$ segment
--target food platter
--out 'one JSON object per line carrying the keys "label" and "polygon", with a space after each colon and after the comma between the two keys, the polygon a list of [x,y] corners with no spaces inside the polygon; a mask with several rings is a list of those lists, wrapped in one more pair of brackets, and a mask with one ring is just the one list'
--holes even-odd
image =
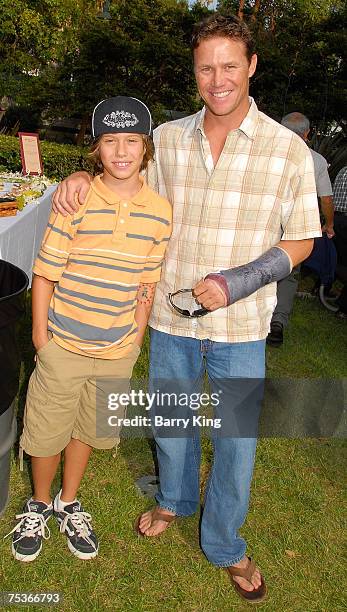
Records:
{"label": "food platter", "polygon": [[19,173],[0,173],[0,217],[16,215],[18,211],[20,211],[29,203],[38,203],[40,198],[48,186],[52,184],[51,180],[44,176],[26,176]]}

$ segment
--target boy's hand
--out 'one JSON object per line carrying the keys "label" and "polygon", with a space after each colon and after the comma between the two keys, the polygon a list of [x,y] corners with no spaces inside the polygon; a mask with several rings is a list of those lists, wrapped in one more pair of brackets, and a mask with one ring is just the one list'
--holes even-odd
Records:
{"label": "boy's hand", "polygon": [[60,183],[53,195],[52,202],[54,212],[60,213],[64,216],[71,215],[78,211],[78,205],[76,201],[77,198],[80,204],[84,202],[89,189],[92,178],[86,171],[80,171],[69,176]]}
{"label": "boy's hand", "polygon": [[42,348],[49,342],[49,339],[47,331],[45,333],[37,334],[33,334],[32,339],[33,343],[36,353]]}

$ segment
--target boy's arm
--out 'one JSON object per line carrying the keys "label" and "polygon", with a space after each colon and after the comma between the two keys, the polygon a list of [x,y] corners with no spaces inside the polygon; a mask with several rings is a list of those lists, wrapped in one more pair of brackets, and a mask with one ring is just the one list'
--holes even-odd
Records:
{"label": "boy's arm", "polygon": [[35,275],[33,279],[32,290],[32,315],[33,319],[32,336],[32,340],[37,353],[48,341],[48,313],[50,301],[53,293],[55,283],[43,277]]}
{"label": "boy's arm", "polygon": [[154,299],[156,284],[160,279],[161,273],[161,269],[167,245],[171,234],[172,220],[172,208],[168,201],[163,199],[158,217],[160,216],[161,220],[157,225],[157,230],[153,246],[149,254],[142,273],[137,296],[137,305],[135,313],[135,317],[138,327],[138,333],[136,342],[141,346],[152,307]]}
{"label": "boy's arm", "polygon": [[156,283],[140,283],[139,288],[137,294],[137,305],[135,313],[135,319],[138,327],[138,331],[135,342],[141,347],[145,333],[154,298]]}

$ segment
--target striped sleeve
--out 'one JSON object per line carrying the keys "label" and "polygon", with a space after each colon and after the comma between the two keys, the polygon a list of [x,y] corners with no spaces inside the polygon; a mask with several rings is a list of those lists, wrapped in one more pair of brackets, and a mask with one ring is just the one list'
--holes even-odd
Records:
{"label": "striped sleeve", "polygon": [[33,267],[33,273],[46,278],[52,281],[59,281],[61,276],[65,269],[70,252],[75,231],[74,226],[74,217],[70,216],[64,217],[60,214],[56,214],[52,210],[41,246]]}
{"label": "striped sleeve", "polygon": [[172,208],[167,200],[163,200],[165,203],[165,211],[161,211],[161,217],[157,224],[158,229],[153,246],[147,258],[140,280],[141,283],[155,283],[160,280],[162,264],[164,259],[165,252],[171,235],[172,225]]}

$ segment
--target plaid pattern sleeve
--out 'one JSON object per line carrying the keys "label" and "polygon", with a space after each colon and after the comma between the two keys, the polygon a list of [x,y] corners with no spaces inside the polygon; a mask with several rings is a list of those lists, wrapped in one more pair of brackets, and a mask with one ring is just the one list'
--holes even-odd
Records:
{"label": "plaid pattern sleeve", "polygon": [[337,212],[342,212],[347,213],[347,166],[344,166],[339,172],[336,178],[334,183],[333,194],[334,207]]}
{"label": "plaid pattern sleeve", "polygon": [[284,232],[282,238],[284,240],[301,240],[317,236],[316,230],[311,236],[312,228],[312,221],[317,218],[317,199],[312,198],[312,195],[315,191],[315,184],[313,160],[308,148],[306,154],[296,168],[290,181],[291,196],[289,206],[287,202],[282,205],[283,212],[282,225]]}
{"label": "plaid pattern sleeve", "polygon": [[234,304],[197,319],[188,319],[181,316],[170,307],[166,294],[181,288],[194,287],[197,282],[208,274],[241,265],[254,260],[281,240],[302,240],[321,235],[312,159],[308,148],[299,137],[259,111],[252,100],[249,111],[240,127],[228,134],[222,153],[214,166],[209,144],[204,131],[204,109],[195,115],[164,124],[155,130],[156,167],[152,169],[149,181],[173,204],[173,230],[164,261],[161,279],[157,287],[150,323],[152,327],[171,334],[224,342],[240,342],[260,340],[266,337],[276,300],[276,284],[272,283]]}

